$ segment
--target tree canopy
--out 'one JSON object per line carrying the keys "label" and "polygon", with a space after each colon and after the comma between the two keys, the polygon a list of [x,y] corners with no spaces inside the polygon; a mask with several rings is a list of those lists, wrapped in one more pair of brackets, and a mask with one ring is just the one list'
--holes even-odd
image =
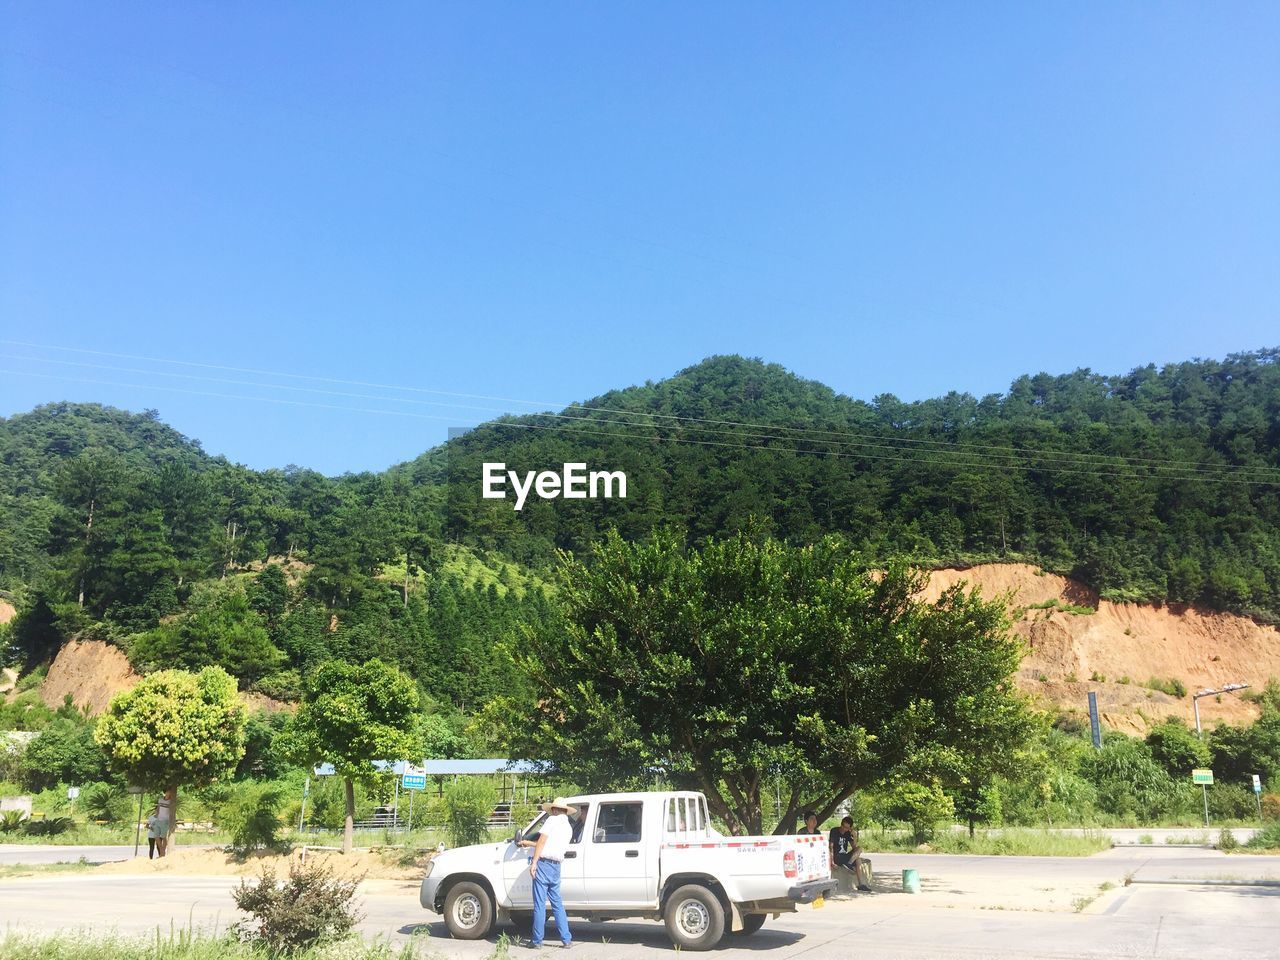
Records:
{"label": "tree canopy", "polygon": [[244,750],[245,710],[239,698],[235,680],[219,667],[207,667],[198,673],[169,669],[149,675],[132,688],[115,695],[99,721],[94,735],[113,769],[138,786],[166,793],[172,816],[176,818],[177,792],[180,787],[199,787],[233,774]]}
{"label": "tree canopy", "polygon": [[1029,712],[1010,682],[1020,659],[1019,645],[1008,635],[1003,605],[954,588],[932,605],[917,597],[924,578],[899,565],[875,574],[834,539],[801,548],[740,535],[690,550],[670,533],[629,544],[614,533],[597,548],[589,563],[565,558],[558,583],[559,617],[525,626],[507,648],[516,672],[532,679],[532,697],[498,696],[483,715],[513,756],[536,758],[586,786],[641,785],[659,778],[706,793],[714,811],[736,832],[760,832],[766,814],[762,796],[778,781],[785,785],[785,809],[774,829],[788,830],[802,804],[826,817],[857,790],[905,774],[960,784],[978,756],[1009,759],[1030,730]]}
{"label": "tree canopy", "polygon": [[284,731],[287,752],[299,763],[308,766],[330,762],[345,782],[347,809],[343,852],[351,850],[354,810],[353,782],[372,780],[382,772],[373,763],[415,758],[421,742],[415,737],[419,696],[412,679],[393,666],[376,659],[357,664],[334,660],[321,664],[307,680],[301,706]]}

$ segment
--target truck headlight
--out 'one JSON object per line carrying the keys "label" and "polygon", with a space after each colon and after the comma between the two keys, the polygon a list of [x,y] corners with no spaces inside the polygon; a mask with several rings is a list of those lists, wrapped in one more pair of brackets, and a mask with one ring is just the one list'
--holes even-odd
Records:
{"label": "truck headlight", "polygon": [[424,876],[424,880],[430,877],[435,865],[434,857],[432,860],[428,862]]}

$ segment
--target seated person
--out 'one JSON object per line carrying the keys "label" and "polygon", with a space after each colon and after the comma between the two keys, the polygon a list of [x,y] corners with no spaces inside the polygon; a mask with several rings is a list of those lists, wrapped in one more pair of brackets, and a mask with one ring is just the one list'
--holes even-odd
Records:
{"label": "seated person", "polygon": [[798,835],[811,835],[816,836],[820,835],[820,831],[818,827],[818,821],[816,813],[812,811],[808,811],[804,815],[805,826],[798,830]]}
{"label": "seated person", "polygon": [[859,891],[870,892],[872,875],[870,860],[864,856],[858,840],[858,831],[853,828],[853,819],[846,815],[838,827],[831,831],[829,837],[830,865],[833,873],[838,875],[838,871],[849,871]]}

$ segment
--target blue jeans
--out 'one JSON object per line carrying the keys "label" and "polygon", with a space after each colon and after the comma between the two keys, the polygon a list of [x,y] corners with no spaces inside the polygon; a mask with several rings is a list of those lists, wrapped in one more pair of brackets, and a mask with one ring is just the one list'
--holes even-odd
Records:
{"label": "blue jeans", "polygon": [[537,865],[537,873],[532,882],[533,895],[532,942],[537,946],[543,942],[546,919],[546,906],[549,899],[553,910],[557,932],[562,943],[571,943],[567,917],[561,894],[561,871],[562,863],[541,859]]}

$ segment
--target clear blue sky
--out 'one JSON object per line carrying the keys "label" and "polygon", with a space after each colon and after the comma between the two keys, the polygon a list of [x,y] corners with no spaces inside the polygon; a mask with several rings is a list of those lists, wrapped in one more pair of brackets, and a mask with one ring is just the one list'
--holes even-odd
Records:
{"label": "clear blue sky", "polygon": [[[0,3],[0,337],[60,346],[557,403],[668,375],[715,352],[761,356],[858,398],[997,392],[1022,372],[1109,371],[1277,344],[1280,329],[1280,5],[1151,3],[386,4],[70,3]],[[61,398],[149,408],[214,452],[260,467],[296,463],[331,472],[381,467],[412,456],[487,412],[406,405],[437,420],[248,402],[233,396],[269,396],[381,410],[397,404],[102,369],[108,366],[261,381],[262,377],[0,345],[0,415]],[[111,381],[88,383],[15,375],[14,371]],[[154,385],[233,395],[216,397],[155,390]],[[373,392],[331,384],[284,381],[320,389]]]}

